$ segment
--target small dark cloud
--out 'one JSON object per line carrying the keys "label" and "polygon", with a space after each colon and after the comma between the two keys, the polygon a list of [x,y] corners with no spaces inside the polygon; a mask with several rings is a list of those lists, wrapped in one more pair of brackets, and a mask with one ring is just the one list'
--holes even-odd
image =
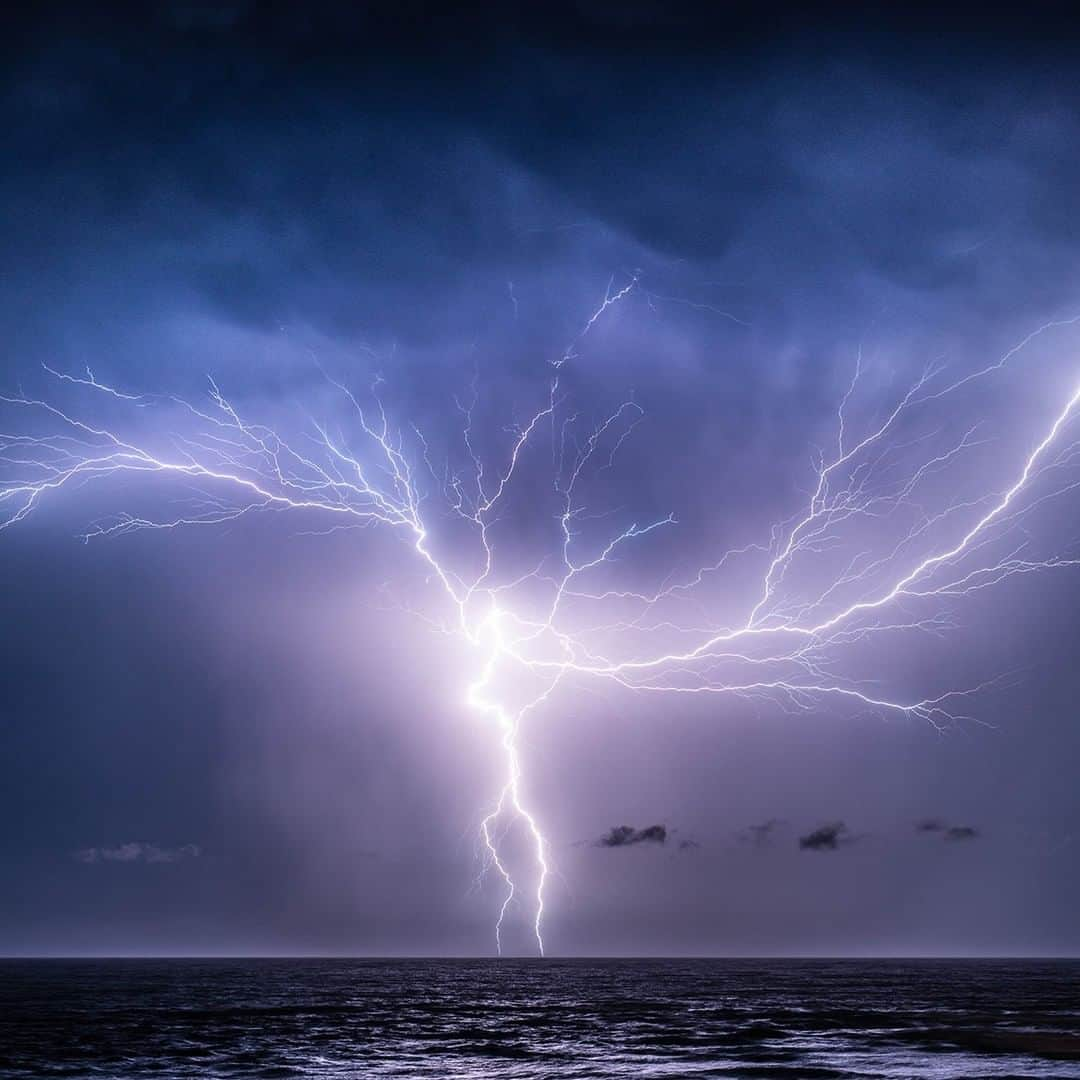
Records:
{"label": "small dark cloud", "polygon": [[702,845],[694,839],[682,839],[679,844],[679,850],[683,851],[699,849]]}
{"label": "small dark cloud", "polygon": [[835,850],[841,845],[855,842],[857,837],[851,834],[845,823],[839,821],[821,825],[811,832],[799,838],[799,849],[817,851]]}
{"label": "small dark cloud", "polygon": [[665,844],[668,837],[668,830],[666,826],[661,824],[655,824],[639,830],[627,825],[616,826],[612,828],[595,843],[598,847],[613,848],[631,846],[644,843]]}
{"label": "small dark cloud", "polygon": [[979,832],[975,827],[967,826],[951,826],[945,832],[945,839],[949,841],[955,841],[970,840],[978,838]]}
{"label": "small dark cloud", "polygon": [[171,848],[152,843],[138,842],[129,842],[113,847],[91,847],[78,850],[73,855],[76,861],[89,864],[108,862],[127,863],[172,863],[201,856],[201,850],[197,845],[189,844]]}
{"label": "small dark cloud", "polygon": [[948,841],[959,841],[976,839],[979,835],[979,830],[975,827],[964,825],[950,825],[940,819],[935,818],[922,820],[916,823],[915,828],[916,832],[928,834],[940,834]]}

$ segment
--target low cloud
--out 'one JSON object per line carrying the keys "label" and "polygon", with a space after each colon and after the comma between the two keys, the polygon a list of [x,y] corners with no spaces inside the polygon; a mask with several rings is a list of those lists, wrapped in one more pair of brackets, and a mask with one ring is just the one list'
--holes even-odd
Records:
{"label": "low cloud", "polygon": [[612,828],[596,842],[596,846],[607,848],[617,848],[647,843],[664,845],[668,838],[668,828],[662,824],[654,824],[639,830],[631,826],[625,825],[616,826]]}
{"label": "low cloud", "polygon": [[947,841],[959,841],[972,840],[978,838],[980,834],[977,828],[967,825],[950,825],[944,821],[936,819],[925,819],[916,823],[915,828],[916,832],[927,834],[939,834]]}
{"label": "low cloud", "polygon": [[974,827],[968,826],[951,826],[945,832],[945,839],[949,841],[959,841],[976,839],[980,835],[978,830]]}
{"label": "low cloud", "polygon": [[93,847],[81,849],[74,853],[75,861],[87,864],[93,864],[106,862],[129,863],[143,862],[156,864],[177,862],[186,859],[201,856],[201,850],[197,845],[187,844],[173,848],[163,847],[154,843],[136,842],[129,842],[113,847]]}
{"label": "low cloud", "polygon": [[822,851],[836,850],[840,845],[854,843],[859,838],[851,833],[843,821],[837,821],[821,825],[811,832],[799,838],[799,846],[801,850]]}

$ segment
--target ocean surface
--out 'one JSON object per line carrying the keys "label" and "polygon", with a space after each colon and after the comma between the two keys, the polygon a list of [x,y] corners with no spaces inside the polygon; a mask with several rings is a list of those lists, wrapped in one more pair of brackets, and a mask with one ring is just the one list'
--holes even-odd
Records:
{"label": "ocean surface", "polygon": [[990,961],[822,961],[638,960],[596,961],[112,960],[104,961],[0,961],[0,1077],[179,1077],[476,1078],[915,1077],[1080,1077],[1080,962]]}

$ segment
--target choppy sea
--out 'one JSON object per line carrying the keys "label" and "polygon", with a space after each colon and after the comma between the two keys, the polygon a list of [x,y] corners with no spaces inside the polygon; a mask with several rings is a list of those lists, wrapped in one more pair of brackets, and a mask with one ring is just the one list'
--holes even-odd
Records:
{"label": "choppy sea", "polygon": [[510,1078],[899,1077],[905,1078],[1080,1077],[1080,962],[1009,961],[559,960],[281,960],[198,960],[0,961],[0,1077],[184,1078]]}

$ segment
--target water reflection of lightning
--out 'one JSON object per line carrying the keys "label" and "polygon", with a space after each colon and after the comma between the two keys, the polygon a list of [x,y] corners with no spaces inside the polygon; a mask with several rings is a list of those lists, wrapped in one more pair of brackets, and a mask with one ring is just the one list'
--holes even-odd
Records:
{"label": "water reflection of lightning", "polygon": [[[547,842],[523,791],[519,736],[524,721],[568,678],[605,680],[634,691],[665,694],[727,694],[806,711],[830,700],[917,717],[939,726],[957,718],[956,703],[980,687],[953,688],[924,698],[903,698],[869,689],[846,668],[855,652],[882,636],[947,629],[946,601],[980,591],[1013,576],[1078,563],[1062,555],[1038,559],[1008,539],[1033,507],[1080,484],[1066,470],[1080,454],[1063,433],[1080,407],[1080,388],[1068,395],[1018,462],[1003,465],[996,491],[926,509],[927,489],[980,444],[975,424],[945,444],[904,429],[911,417],[1001,369],[1017,350],[981,370],[950,382],[940,368],[926,371],[868,434],[853,440],[848,412],[863,375],[860,364],[839,406],[835,451],[820,458],[805,509],[774,527],[768,542],[730,550],[685,577],[649,591],[612,584],[617,556],[636,540],[676,525],[671,514],[585,541],[587,512],[578,488],[610,466],[643,412],[635,402],[624,402],[585,434],[561,398],[560,372],[607,310],[633,293],[636,277],[618,290],[613,285],[558,361],[541,405],[512,435],[500,467],[493,469],[473,430],[478,388],[460,407],[461,465],[437,470],[423,434],[394,428],[375,394],[365,405],[344,384],[330,380],[350,410],[356,427],[352,442],[313,421],[289,441],[279,429],[246,418],[212,381],[203,406],[168,396],[132,394],[86,376],[46,370],[70,392],[94,395],[112,410],[139,410],[128,427],[96,422],[45,397],[0,396],[25,421],[0,436],[0,529],[19,523],[53,492],[138,474],[174,479],[196,489],[178,513],[164,515],[127,509],[90,527],[85,537],[222,523],[257,514],[306,512],[326,518],[328,530],[382,525],[401,534],[424,564],[452,613],[447,625],[475,650],[477,673],[467,689],[466,704],[493,722],[503,759],[502,787],[479,827],[484,863],[506,887],[494,932],[501,953],[506,918],[515,902],[527,897],[537,949],[543,955],[542,920],[550,867]],[[528,455],[543,438],[551,441],[555,527],[550,552],[534,570],[503,576],[494,538]],[[755,589],[738,619],[708,589],[731,564],[756,558],[763,561]],[[535,888],[520,888],[503,844],[512,827],[528,840]],[[441,544],[428,506],[434,492],[447,516],[465,530],[469,540]],[[168,430],[146,423],[156,408],[167,416]],[[1057,324],[1046,324],[1017,347]]]}

